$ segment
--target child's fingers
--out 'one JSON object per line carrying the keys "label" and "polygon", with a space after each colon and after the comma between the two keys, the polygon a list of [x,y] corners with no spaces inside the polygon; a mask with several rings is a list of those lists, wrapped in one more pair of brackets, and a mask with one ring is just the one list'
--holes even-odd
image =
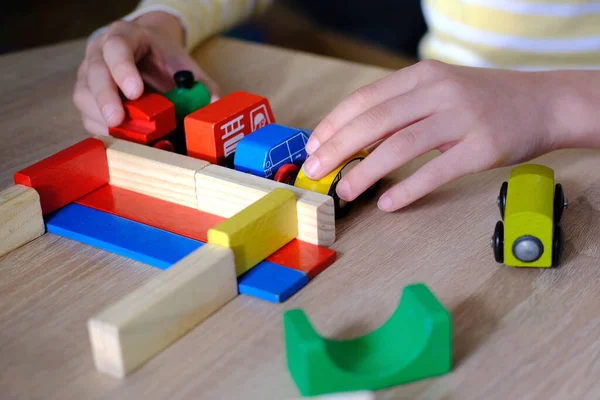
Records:
{"label": "child's fingers", "polygon": [[117,86],[113,79],[109,69],[104,61],[101,49],[97,45],[94,50],[91,50],[87,60],[88,64],[87,73],[87,83],[93,97],[95,98],[97,105],[103,116],[107,125],[111,126],[115,126],[121,123],[125,116],[120,96],[119,95]]}
{"label": "child's fingers", "polygon": [[86,130],[91,134],[101,136],[108,136],[109,134],[108,129],[105,124],[100,124],[94,120],[90,118],[84,117],[83,120],[83,124]]}
{"label": "child's fingers", "polygon": [[391,98],[408,92],[414,89],[419,84],[430,78],[427,73],[429,69],[423,67],[423,62],[404,68],[370,84],[360,88],[347,97],[330,113],[321,121],[313,131],[307,143],[306,148],[308,153],[312,154],[324,143],[346,124],[367,110]]}
{"label": "child's fingers", "polygon": [[310,156],[303,166],[303,170],[308,177],[315,180],[320,179],[334,169],[349,157],[379,140],[392,134],[419,120],[427,117],[434,111],[437,104],[436,98],[431,96],[428,90],[424,87],[392,98],[374,106],[349,122],[328,140],[322,144],[318,150]]}
{"label": "child's fingers", "polygon": [[468,174],[476,172],[476,164],[474,155],[478,152],[477,147],[464,143],[460,143],[444,153],[438,156],[424,165],[413,174],[403,181],[395,185],[384,193],[380,198],[378,204],[379,208],[385,211],[395,211],[408,205],[425,196],[444,184]]}
{"label": "child's fingers", "polygon": [[392,135],[383,142],[369,155],[342,178],[337,187],[337,193],[343,200],[352,201],[380,179],[411,160],[437,148],[444,144],[456,141],[467,127],[461,122],[453,124],[448,123],[452,120],[451,112],[435,114],[430,117],[423,119]]}
{"label": "child's fingers", "polygon": [[103,57],[114,80],[128,99],[136,99],[143,93],[144,87],[143,81],[137,67],[134,54],[139,51],[143,45],[141,42],[141,35],[136,33],[135,30],[126,24],[118,24],[106,38],[102,47]]}
{"label": "child's fingers", "polygon": [[[91,93],[87,84],[87,79],[80,73],[75,85],[73,96],[73,101],[75,105],[82,113],[82,114],[100,124],[106,124],[102,115],[99,110],[96,102]],[[80,70],[85,71],[82,67]]]}

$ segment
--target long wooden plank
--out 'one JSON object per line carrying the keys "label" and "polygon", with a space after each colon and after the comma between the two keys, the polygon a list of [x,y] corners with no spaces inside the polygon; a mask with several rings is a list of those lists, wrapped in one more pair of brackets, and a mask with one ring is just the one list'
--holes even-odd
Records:
{"label": "long wooden plank", "polygon": [[277,188],[289,189],[296,195],[298,220],[298,234],[297,239],[325,247],[331,246],[335,241],[335,218],[333,200],[330,196],[302,189],[256,176],[211,164],[200,170],[196,173],[197,208],[202,211],[228,218],[234,215]]}
{"label": "long wooden plank", "polygon": [[115,377],[122,378],[134,371],[238,295],[233,250],[210,244],[204,245],[167,270],[161,273],[136,290],[91,318],[88,322],[88,331],[92,347],[94,363],[99,371]]}
{"label": "long wooden plank", "polygon": [[197,207],[195,184],[195,173],[207,166],[208,162],[159,149],[110,137],[98,137],[105,142],[111,185],[127,189],[171,202],[194,208]]}
{"label": "long wooden plank", "polygon": [[14,185],[0,192],[0,256],[8,253],[17,248],[30,242],[45,233],[45,228],[40,200],[40,197],[36,190],[22,185]]}

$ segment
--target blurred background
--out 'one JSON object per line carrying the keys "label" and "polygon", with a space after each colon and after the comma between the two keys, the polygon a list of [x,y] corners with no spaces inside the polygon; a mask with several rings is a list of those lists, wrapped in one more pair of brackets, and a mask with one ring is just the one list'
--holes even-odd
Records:
{"label": "blurred background", "polygon": [[[426,31],[419,0],[279,0],[264,14],[222,35],[270,44],[390,68],[401,68],[416,58],[418,41]],[[109,23],[132,11],[138,4],[139,0],[105,0],[101,1],[63,0],[26,0],[12,1],[4,0],[0,6],[0,54],[29,49],[35,47],[84,38],[96,29]]]}

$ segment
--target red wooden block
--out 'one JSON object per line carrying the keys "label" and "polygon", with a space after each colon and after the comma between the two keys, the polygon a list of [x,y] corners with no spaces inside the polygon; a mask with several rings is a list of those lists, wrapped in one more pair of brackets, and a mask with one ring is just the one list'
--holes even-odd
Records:
{"label": "red wooden block", "polygon": [[313,278],[332,264],[336,259],[336,252],[328,248],[316,245],[295,239],[290,242],[267,258],[267,261],[301,271],[307,274],[309,279]]}
{"label": "red wooden block", "polygon": [[21,184],[33,188],[39,193],[43,215],[46,215],[76,200],[82,196],[108,183],[109,179],[108,163],[104,143],[100,140],[93,138],[88,138],[14,174],[14,184]]}
{"label": "red wooden block", "polygon": [[166,135],[176,129],[176,120],[174,104],[164,96],[154,93],[143,94],[139,99],[124,102],[126,117],[123,123],[116,127],[109,128],[110,135],[117,138],[134,142],[141,144],[148,144]]}
{"label": "red wooden block", "polygon": [[192,157],[202,159],[214,164],[223,165],[226,157],[234,153],[238,143],[243,137],[264,126],[275,121],[268,100],[264,97],[241,91],[236,91],[222,98],[215,102],[197,110],[184,118],[184,125],[188,155]]}
{"label": "red wooden block", "polygon": [[206,243],[208,230],[223,221],[225,218],[202,212],[198,210],[145,195],[132,191],[110,185],[107,185],[77,200],[76,203],[147,225]]}
{"label": "red wooden block", "polygon": [[[191,208],[172,203],[135,192],[110,185],[106,185],[101,188],[75,201],[78,204],[92,208],[173,233],[206,243],[208,230],[226,219]],[[294,239],[289,243],[268,257],[266,261],[305,272],[310,279],[317,275],[334,262],[336,258],[336,253],[330,249]]]}

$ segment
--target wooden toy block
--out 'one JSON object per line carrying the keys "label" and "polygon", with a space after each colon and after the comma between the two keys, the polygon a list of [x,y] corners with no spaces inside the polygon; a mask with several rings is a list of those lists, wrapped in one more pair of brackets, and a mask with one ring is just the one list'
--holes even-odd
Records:
{"label": "wooden toy block", "polygon": [[30,187],[36,190],[40,197],[42,213],[46,215],[92,191],[108,183],[109,177],[106,152],[102,141],[92,138],[88,138],[42,160],[14,174],[14,183]]}
{"label": "wooden toy block", "polygon": [[124,102],[126,117],[123,123],[116,127],[110,127],[109,132],[111,136],[141,144],[149,144],[168,134],[176,129],[176,123],[175,106],[170,100],[160,94],[152,93],[143,94],[139,99]]}
{"label": "wooden toy block", "polygon": [[202,242],[208,242],[207,231],[223,221],[225,218],[202,212],[194,208],[187,207],[118,187],[109,184],[91,193],[76,201],[78,204],[121,217]]}
{"label": "wooden toy block", "polygon": [[252,296],[267,301],[275,303],[282,303],[308,283],[308,278],[306,274],[300,271],[288,268],[275,264],[266,261],[262,261],[238,278],[238,289],[241,294]]}
{"label": "wooden toy block", "polygon": [[239,212],[267,194],[278,188],[286,189],[295,193],[297,200],[298,239],[310,243],[327,247],[332,245],[335,240],[335,221],[333,197],[262,178],[216,165],[209,165],[196,173],[197,208],[205,212],[228,218]]}
{"label": "wooden toy block", "polygon": [[233,154],[239,141],[246,135],[270,123],[275,121],[268,100],[264,97],[241,91],[237,91],[223,97],[217,101],[187,115],[184,119],[184,123],[187,151],[189,156],[205,160],[214,164],[223,165],[227,157]]}
{"label": "wooden toy block", "polygon": [[102,138],[105,144],[110,176],[110,184],[114,186],[119,187],[192,208],[197,208],[197,203],[195,185],[195,173],[207,166],[208,162],[150,147],[109,137]]}
{"label": "wooden toy block", "polygon": [[99,371],[118,378],[122,378],[140,367],[169,346],[230,301],[238,295],[233,250],[219,246],[206,244],[151,280],[141,287],[110,306],[93,317],[88,321],[88,330],[95,366]]}
{"label": "wooden toy block", "polygon": [[149,226],[132,221],[77,204],[71,203],[47,217],[46,224],[48,232],[90,245],[146,264],[161,269],[166,269],[200,247],[203,243]]}
{"label": "wooden toy block", "polygon": [[268,257],[266,261],[300,271],[306,274],[310,280],[319,274],[336,261],[337,253],[329,248],[315,245],[295,239],[290,242]]}
{"label": "wooden toy block", "polygon": [[45,228],[40,201],[39,195],[36,190],[22,185],[14,185],[0,192],[0,256],[8,253],[30,242],[45,233]]}
{"label": "wooden toy block", "polygon": [[261,128],[240,140],[237,147],[234,159],[234,168],[239,171],[250,173],[254,175],[273,180],[280,167],[287,164],[294,164],[297,168],[301,167],[307,157],[305,146],[309,136],[306,131],[288,127],[273,123]]}
{"label": "wooden toy block", "polygon": [[[125,189],[113,186],[109,184],[102,187],[76,201],[75,203],[134,221],[202,242],[208,242],[207,234],[209,229],[224,221],[224,217],[214,215]],[[330,249],[294,239],[290,242],[269,256],[266,260],[279,265],[305,272],[311,279],[334,262],[336,258],[336,253]]]}
{"label": "wooden toy block", "polygon": [[237,275],[241,275],[279,249],[296,237],[298,233],[296,198],[292,191],[284,189],[276,189],[243,210],[208,231],[208,242],[230,248],[234,251]]}
{"label": "wooden toy block", "polygon": [[359,390],[377,390],[448,373],[452,366],[452,330],[451,315],[423,283],[409,285],[404,288],[400,303],[391,317],[377,329],[363,336],[345,340],[322,338],[311,324],[304,312],[300,309],[288,310],[283,315],[284,337],[288,369],[301,394],[306,397],[336,392]]}

